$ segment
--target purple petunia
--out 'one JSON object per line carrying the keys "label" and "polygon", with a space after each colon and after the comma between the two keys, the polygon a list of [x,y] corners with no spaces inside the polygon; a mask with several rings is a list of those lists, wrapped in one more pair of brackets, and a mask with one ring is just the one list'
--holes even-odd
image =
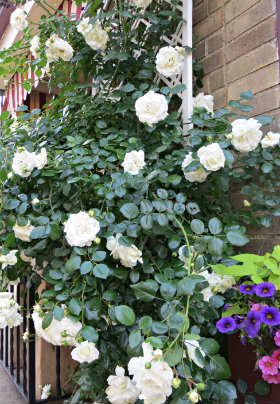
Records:
{"label": "purple petunia", "polygon": [[239,290],[241,293],[251,295],[255,293],[256,287],[255,285],[247,284],[243,285],[240,285],[238,286]]}
{"label": "purple petunia", "polygon": [[260,314],[256,311],[254,310],[252,310],[248,313],[246,321],[245,330],[249,337],[252,338],[256,338],[259,332],[261,323],[261,319]]}
{"label": "purple petunia", "polygon": [[247,344],[247,340],[245,336],[242,336],[241,339],[242,346],[243,344],[244,346]]}
{"label": "purple petunia", "polygon": [[235,315],[234,318],[236,326],[237,329],[241,329],[244,325],[245,321],[244,317],[238,316],[240,315]]}
{"label": "purple petunia", "polygon": [[276,307],[263,307],[260,311],[260,313],[261,321],[266,324],[269,325],[275,326],[280,324],[280,314]]}
{"label": "purple petunia", "polygon": [[216,323],[217,330],[218,329],[221,333],[225,333],[234,331],[236,327],[236,324],[233,318],[231,317],[226,317],[221,319]]}
{"label": "purple petunia", "polygon": [[261,283],[256,286],[256,295],[260,297],[272,297],[275,293],[276,289],[275,285],[269,282],[263,282],[265,283]]}

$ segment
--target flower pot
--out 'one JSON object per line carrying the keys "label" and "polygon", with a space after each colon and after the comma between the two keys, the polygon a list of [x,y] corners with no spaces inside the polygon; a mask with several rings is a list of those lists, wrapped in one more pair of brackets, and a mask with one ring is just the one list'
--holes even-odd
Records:
{"label": "flower pot", "polygon": [[[271,390],[269,395],[265,396],[260,396],[253,393],[254,389],[254,386],[257,381],[262,380],[261,371],[255,369],[256,365],[256,356],[254,351],[254,347],[247,343],[247,345],[243,346],[237,334],[228,337],[228,360],[232,375],[232,380],[235,384],[239,378],[242,379],[248,383],[248,393],[255,395],[257,400],[257,404],[279,404],[280,400],[280,385],[270,384]],[[244,398],[240,397],[237,403],[244,404]]]}

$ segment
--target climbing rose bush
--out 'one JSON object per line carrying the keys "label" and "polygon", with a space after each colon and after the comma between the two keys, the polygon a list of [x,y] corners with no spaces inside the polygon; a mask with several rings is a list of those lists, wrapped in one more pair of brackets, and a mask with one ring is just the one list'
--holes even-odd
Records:
{"label": "climbing rose bush", "polygon": [[[274,145],[262,142],[264,127],[274,119],[266,116],[248,119],[242,114],[253,109],[247,104],[254,95],[249,91],[241,94],[241,100],[231,100],[228,107],[214,111],[213,96],[200,94],[193,100],[193,113],[188,122],[183,122],[180,114],[181,100],[187,90],[183,84],[168,86],[160,79],[179,74],[190,49],[181,45],[167,46],[164,38],[172,37],[182,19],[173,9],[174,1],[163,8],[160,2],[136,0],[114,4],[112,10],[104,11],[105,2],[89,2],[80,20],[59,10],[55,16],[47,15],[35,26],[30,23],[21,39],[9,49],[0,52],[0,72],[4,78],[18,71],[25,73],[30,68],[52,88],[57,85],[61,92],[41,109],[29,110],[27,105],[19,106],[16,117],[4,111],[0,118],[4,122],[0,148],[1,162],[1,257],[10,254],[18,259],[2,258],[1,287],[5,291],[9,283],[19,278],[25,290],[46,283],[32,314],[37,336],[55,345],[72,347],[72,358],[78,363],[72,377],[74,392],[68,403],[109,402],[118,404],[140,402],[155,404],[202,401],[209,404],[230,401],[236,399],[236,389],[230,381],[230,369],[220,350],[225,337],[215,328],[233,278],[211,274],[210,265],[222,263],[237,250],[247,244],[246,225],[270,226],[274,215],[279,215],[277,190],[279,165],[279,146],[274,135],[268,135]],[[230,184],[239,187],[247,205],[239,209],[231,205]],[[143,31],[142,18],[149,20],[150,26]],[[29,92],[32,83],[24,81],[24,88]],[[166,65],[163,56],[167,54],[169,58]],[[265,216],[256,215],[260,210]]]}

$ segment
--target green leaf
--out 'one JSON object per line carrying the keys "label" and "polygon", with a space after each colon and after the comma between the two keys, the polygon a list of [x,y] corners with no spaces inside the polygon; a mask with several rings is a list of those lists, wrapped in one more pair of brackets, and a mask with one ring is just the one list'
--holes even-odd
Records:
{"label": "green leaf", "polygon": [[131,332],[129,336],[129,344],[131,348],[135,348],[140,344],[141,340],[141,334],[139,330],[135,330]]}
{"label": "green leaf", "polygon": [[261,169],[263,173],[268,173],[272,171],[273,169],[273,165],[270,163],[266,162],[261,165]]}
{"label": "green leaf", "polygon": [[222,380],[220,381],[219,381],[215,387],[215,391],[218,398],[221,403],[226,403],[233,402],[237,397],[236,389],[234,385],[231,382]]}
{"label": "green leaf", "polygon": [[81,333],[85,340],[88,340],[90,342],[97,342],[99,337],[98,333],[96,332],[95,328],[94,328],[90,326],[84,326],[81,331]]}
{"label": "green leaf", "polygon": [[136,298],[145,302],[149,302],[153,300],[155,296],[158,289],[158,283],[153,280],[147,280],[138,283],[134,285],[130,285],[134,293]]}
{"label": "green leaf", "polygon": [[153,219],[151,215],[144,215],[143,217],[142,215],[140,222],[143,229],[148,230],[152,229],[153,225]]}
{"label": "green leaf", "polygon": [[115,315],[118,321],[122,324],[128,326],[130,326],[134,324],[136,318],[135,315],[134,311],[128,306],[126,305],[121,305],[116,307],[115,308]]}
{"label": "green leaf", "polygon": [[110,272],[110,269],[106,266],[108,265],[102,264],[96,264],[93,269],[93,273],[97,278],[106,279],[107,279],[108,276]]}
{"label": "green leaf", "polygon": [[56,320],[61,321],[64,317],[64,312],[62,308],[58,306],[55,306],[53,310],[53,314]]}
{"label": "green leaf", "polygon": [[256,394],[260,395],[261,396],[267,396],[270,392],[270,386],[267,382],[263,380],[260,380],[256,382],[255,386],[255,390]]}
{"label": "green leaf", "polygon": [[170,91],[172,94],[178,94],[180,92],[184,91],[186,88],[187,87],[183,84],[179,84],[181,85],[177,85],[173,87]]}
{"label": "green leaf", "polygon": [[81,301],[77,298],[72,298],[69,303],[68,308],[70,312],[71,313],[76,316],[79,316],[80,312],[81,313],[83,306]]}
{"label": "green leaf", "polygon": [[177,365],[181,362],[183,355],[184,352],[182,348],[178,343],[177,345],[170,350],[164,355],[164,359],[169,365],[169,366],[173,367]]}
{"label": "green leaf", "polygon": [[150,328],[151,328],[152,322],[152,318],[149,316],[143,316],[139,321],[139,325],[140,329],[142,329],[146,330]]}
{"label": "green leaf", "polygon": [[44,226],[36,226],[32,231],[29,237],[30,237],[31,240],[44,238],[46,234],[46,227]]}
{"label": "green leaf", "polygon": [[44,316],[42,323],[42,326],[43,330],[49,327],[53,319],[53,312],[47,312]]}
{"label": "green leaf", "polygon": [[196,275],[191,275],[191,276],[181,279],[177,286],[177,292],[178,296],[183,296],[187,295],[189,296],[193,294],[196,286],[197,284],[205,281],[204,277]]}
{"label": "green leaf", "polygon": [[59,280],[62,279],[62,275],[63,276],[61,272],[62,271],[56,270],[50,270],[49,273],[50,277],[55,280]]}
{"label": "green leaf", "polygon": [[249,105],[240,105],[239,108],[240,111],[245,112],[249,112],[253,110],[253,107]]}
{"label": "green leaf", "polygon": [[254,93],[253,95],[252,91],[249,90],[241,93],[240,92],[240,96],[242,99],[249,100],[250,100],[254,98]]}
{"label": "green leaf", "polygon": [[229,366],[224,357],[221,356],[217,354],[217,355],[212,356],[210,359],[210,367],[211,377],[217,380],[227,379],[230,378],[231,374]]}
{"label": "green leaf", "polygon": [[245,394],[247,390],[248,387],[247,382],[239,378],[237,381],[237,387],[239,392],[243,394]]}
{"label": "green leaf", "polygon": [[262,124],[262,126],[270,125],[274,120],[275,118],[276,117],[272,116],[261,115],[256,118],[258,122]]}
{"label": "green leaf", "polygon": [[146,341],[146,342],[150,342],[153,347],[158,348],[163,348],[163,343],[161,339],[160,338],[151,336],[152,337],[147,338]]}
{"label": "green leaf", "polygon": [[199,235],[203,233],[204,231],[204,224],[201,220],[197,219],[193,219],[190,224],[191,226],[191,228],[194,233]]}
{"label": "green leaf", "polygon": [[52,240],[56,240],[60,238],[62,234],[62,230],[60,226],[56,223],[51,223],[50,226],[50,237]]}
{"label": "green leaf", "polygon": [[71,273],[80,268],[81,262],[81,258],[78,256],[74,256],[67,261],[65,265],[65,268],[68,273]]}
{"label": "green leaf", "polygon": [[133,91],[135,90],[135,86],[133,85],[134,84],[129,83],[125,84],[125,85],[121,87],[121,91],[128,93]]}
{"label": "green leaf", "polygon": [[205,353],[211,355],[216,354],[219,350],[220,347],[217,341],[211,338],[203,338],[205,339],[201,340],[199,344]]}
{"label": "green leaf", "polygon": [[228,103],[228,105],[234,108],[238,107],[240,104],[240,102],[236,100],[230,100]]}
{"label": "green leaf", "polygon": [[0,116],[0,121],[3,121],[8,119],[10,115],[10,113],[7,109],[5,112],[4,110]]}
{"label": "green leaf", "polygon": [[222,255],[224,244],[223,240],[220,239],[216,237],[213,237],[209,240],[208,245],[208,249],[210,253],[211,254],[216,257],[218,257]]}
{"label": "green leaf", "polygon": [[139,212],[139,210],[137,206],[133,203],[126,203],[128,204],[124,204],[120,209],[121,213],[128,219],[133,219],[138,216]]}
{"label": "green leaf", "polygon": [[228,231],[226,235],[229,242],[235,246],[243,246],[249,242],[249,240],[248,238],[241,229],[238,229],[234,230]]}
{"label": "green leaf", "polygon": [[83,275],[89,273],[93,269],[93,265],[90,261],[86,261],[84,262],[83,262],[80,268],[80,273]]}
{"label": "green leaf", "polygon": [[222,232],[223,228],[222,222],[217,218],[211,218],[208,223],[208,227],[211,233],[215,235],[220,234]]}
{"label": "green leaf", "polygon": [[92,256],[92,260],[96,262],[102,262],[105,258],[106,256],[106,252],[104,251],[95,251]]}

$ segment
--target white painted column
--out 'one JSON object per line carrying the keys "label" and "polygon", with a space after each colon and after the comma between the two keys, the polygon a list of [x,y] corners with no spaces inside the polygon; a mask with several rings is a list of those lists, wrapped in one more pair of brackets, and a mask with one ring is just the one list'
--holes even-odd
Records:
{"label": "white painted column", "polygon": [[[191,52],[186,55],[184,63],[184,68],[182,76],[182,83],[185,84],[186,88],[182,95],[182,116],[184,124],[184,135],[186,135],[188,130],[190,126],[187,123],[192,114],[193,87],[193,79],[192,56]],[[192,47],[192,0],[183,0],[183,19],[184,19],[182,36],[183,40],[183,46]]]}

